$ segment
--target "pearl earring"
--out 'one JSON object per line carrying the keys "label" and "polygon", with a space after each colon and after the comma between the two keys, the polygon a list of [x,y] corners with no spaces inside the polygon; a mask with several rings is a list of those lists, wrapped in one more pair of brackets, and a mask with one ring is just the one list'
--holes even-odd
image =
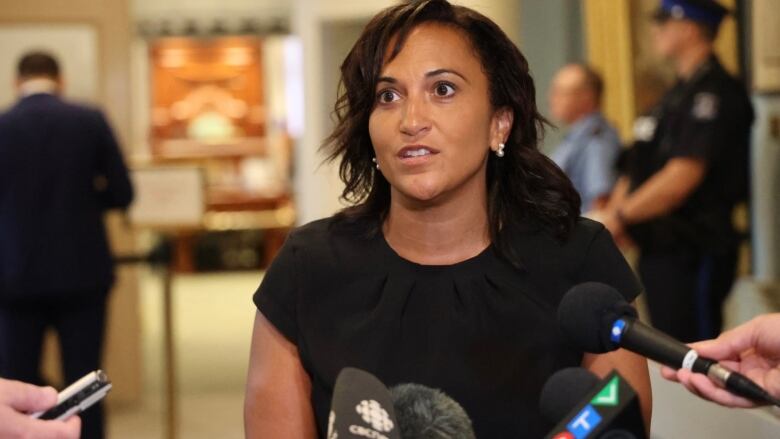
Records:
{"label": "pearl earring", "polygon": [[505,145],[504,143],[500,143],[499,142],[497,151],[495,153],[498,158],[504,157],[505,153],[504,152]]}
{"label": "pearl earring", "polygon": [[379,165],[375,156],[374,158],[373,156],[372,161],[376,166],[376,169],[379,169]]}

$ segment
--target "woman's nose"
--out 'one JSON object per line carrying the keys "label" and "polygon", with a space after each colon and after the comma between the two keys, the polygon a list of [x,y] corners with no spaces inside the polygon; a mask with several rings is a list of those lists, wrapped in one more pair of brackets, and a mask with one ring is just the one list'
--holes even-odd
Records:
{"label": "woman's nose", "polygon": [[426,131],[430,128],[430,122],[429,107],[423,96],[409,96],[406,101],[404,106],[400,128],[401,132],[406,135],[411,137],[415,137]]}

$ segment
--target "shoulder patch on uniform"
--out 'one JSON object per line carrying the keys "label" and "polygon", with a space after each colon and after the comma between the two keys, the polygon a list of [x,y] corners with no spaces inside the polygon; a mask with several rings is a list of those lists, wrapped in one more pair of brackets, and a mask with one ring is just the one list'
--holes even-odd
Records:
{"label": "shoulder patch on uniform", "polygon": [[709,92],[700,92],[694,96],[694,101],[692,111],[694,118],[701,120],[711,120],[717,117],[719,109],[719,99],[717,95]]}
{"label": "shoulder patch on uniform", "polygon": [[633,126],[633,129],[635,140],[641,141],[648,142],[652,140],[655,133],[657,127],[658,121],[655,117],[649,116],[642,116],[637,118]]}

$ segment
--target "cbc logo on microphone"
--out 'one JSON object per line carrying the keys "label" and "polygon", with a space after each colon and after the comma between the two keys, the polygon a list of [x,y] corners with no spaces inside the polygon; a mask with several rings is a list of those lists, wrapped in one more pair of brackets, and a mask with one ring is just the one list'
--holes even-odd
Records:
{"label": "cbc logo on microphone", "polygon": [[386,433],[392,431],[394,427],[394,424],[390,418],[388,413],[376,400],[362,400],[356,407],[356,411],[362,418],[368,424],[377,431]]}

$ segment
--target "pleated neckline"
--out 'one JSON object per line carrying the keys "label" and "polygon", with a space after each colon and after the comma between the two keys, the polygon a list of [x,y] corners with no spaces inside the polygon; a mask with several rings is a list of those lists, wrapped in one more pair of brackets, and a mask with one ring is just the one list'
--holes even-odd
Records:
{"label": "pleated neckline", "polygon": [[460,272],[469,272],[485,266],[485,262],[489,261],[494,255],[493,245],[489,243],[480,253],[461,261],[451,264],[423,264],[406,259],[395,251],[390,245],[382,233],[378,233],[376,238],[382,251],[388,259],[406,267],[411,268],[418,272],[439,272],[453,270]]}

